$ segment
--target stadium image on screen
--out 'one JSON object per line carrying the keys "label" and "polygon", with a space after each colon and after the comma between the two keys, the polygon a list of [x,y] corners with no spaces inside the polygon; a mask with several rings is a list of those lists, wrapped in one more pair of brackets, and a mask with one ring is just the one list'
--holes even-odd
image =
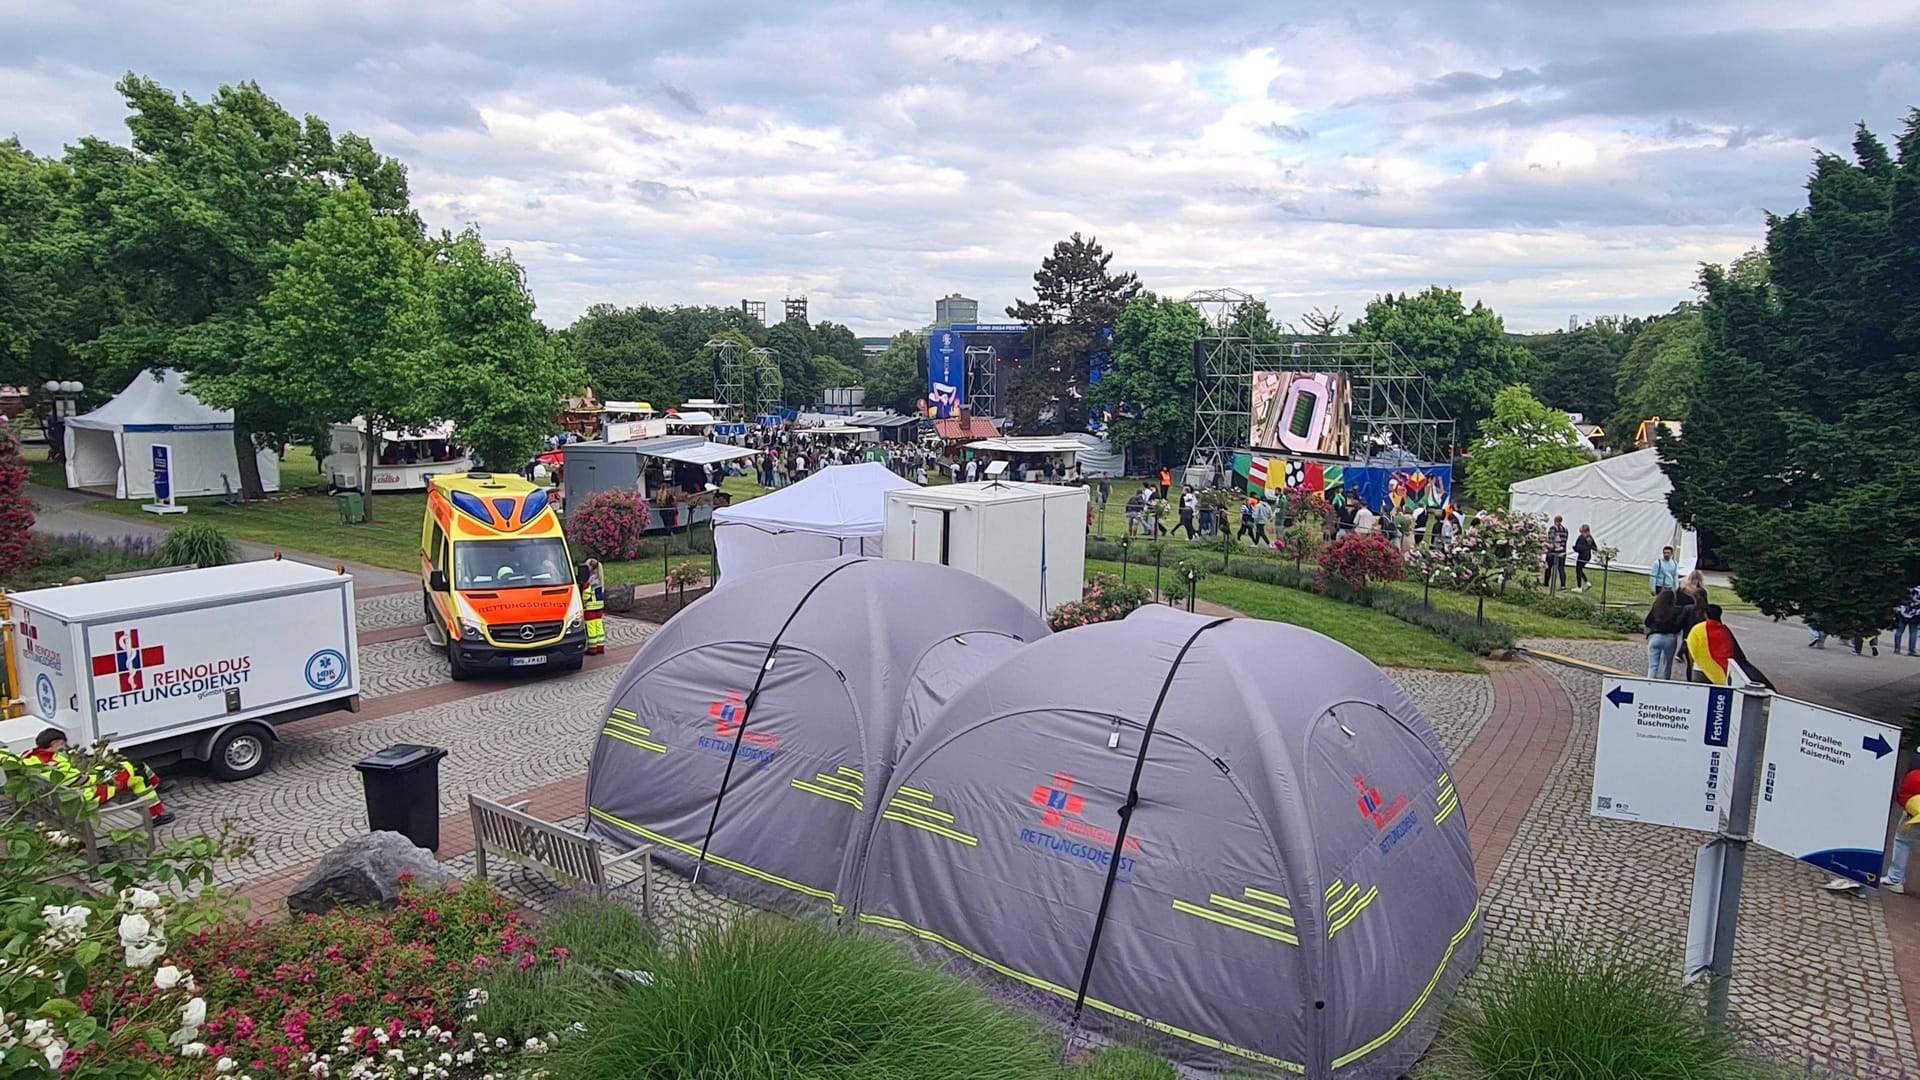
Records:
{"label": "stadium image on screen", "polygon": [[1252,374],[1251,409],[1251,445],[1256,448],[1345,457],[1349,452],[1350,388],[1344,375],[1321,373],[1257,371]]}

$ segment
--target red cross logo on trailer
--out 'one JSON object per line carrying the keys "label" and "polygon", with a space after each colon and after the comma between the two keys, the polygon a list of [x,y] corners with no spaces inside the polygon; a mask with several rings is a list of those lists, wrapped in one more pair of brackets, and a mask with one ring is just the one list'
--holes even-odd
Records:
{"label": "red cross logo on trailer", "polygon": [[724,700],[711,703],[709,709],[709,715],[716,720],[715,733],[720,736],[729,736],[733,734],[736,727],[745,720],[744,694],[740,692],[728,692]]}
{"label": "red cross logo on trailer", "polygon": [[138,629],[114,632],[114,652],[92,658],[92,672],[95,677],[118,674],[121,693],[128,693],[144,687],[143,670],[148,667],[156,667],[164,663],[164,648],[160,646],[141,647]]}
{"label": "red cross logo on trailer", "polygon": [[1059,827],[1063,814],[1079,816],[1084,807],[1084,797],[1072,794],[1073,778],[1070,774],[1056,773],[1052,785],[1037,785],[1033,791],[1031,801],[1036,805],[1044,807],[1042,820],[1048,827]]}

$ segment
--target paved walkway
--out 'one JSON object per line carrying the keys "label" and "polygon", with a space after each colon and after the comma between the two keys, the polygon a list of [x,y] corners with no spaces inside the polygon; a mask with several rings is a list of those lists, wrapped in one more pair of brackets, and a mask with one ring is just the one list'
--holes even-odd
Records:
{"label": "paved walkway", "polygon": [[[103,501],[100,496],[30,485],[28,493],[37,506],[34,532],[50,535],[79,535],[102,541],[126,538],[163,539],[171,526],[189,520],[193,515],[175,515],[167,519],[152,514],[152,520],[126,518],[89,509]],[[414,576],[392,570],[249,541],[235,541],[235,546],[245,561],[271,558],[277,553],[289,560],[330,569],[342,565],[353,575],[358,588],[374,588],[418,583]]]}

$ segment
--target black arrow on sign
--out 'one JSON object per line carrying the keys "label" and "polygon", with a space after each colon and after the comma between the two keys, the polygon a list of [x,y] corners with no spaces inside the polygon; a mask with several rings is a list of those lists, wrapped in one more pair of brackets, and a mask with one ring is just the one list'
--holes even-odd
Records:
{"label": "black arrow on sign", "polygon": [[1863,749],[1873,751],[1877,759],[1882,758],[1893,751],[1894,747],[1887,742],[1883,736],[1877,734],[1862,740]]}

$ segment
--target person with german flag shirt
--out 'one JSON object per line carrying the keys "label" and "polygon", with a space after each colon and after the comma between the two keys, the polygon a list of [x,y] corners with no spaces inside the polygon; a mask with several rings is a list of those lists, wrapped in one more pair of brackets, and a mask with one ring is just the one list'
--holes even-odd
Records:
{"label": "person with german flag shirt", "polygon": [[1732,665],[1737,664],[1747,681],[1770,689],[1774,686],[1745,655],[1731,631],[1721,620],[1722,610],[1718,605],[1708,604],[1705,608],[1705,617],[1687,633],[1686,646],[1696,671],[1706,682],[1722,686],[1729,685]]}
{"label": "person with german flag shirt", "polygon": [[35,748],[24,755],[24,759],[49,766],[59,781],[81,788],[95,804],[104,807],[123,792],[138,798],[153,790],[156,798],[149,810],[154,825],[165,825],[175,817],[156,799],[161,782],[157,776],[142,766],[121,760],[95,766],[84,776],[67,753],[68,742],[64,731],[51,727],[41,731],[36,738]]}

